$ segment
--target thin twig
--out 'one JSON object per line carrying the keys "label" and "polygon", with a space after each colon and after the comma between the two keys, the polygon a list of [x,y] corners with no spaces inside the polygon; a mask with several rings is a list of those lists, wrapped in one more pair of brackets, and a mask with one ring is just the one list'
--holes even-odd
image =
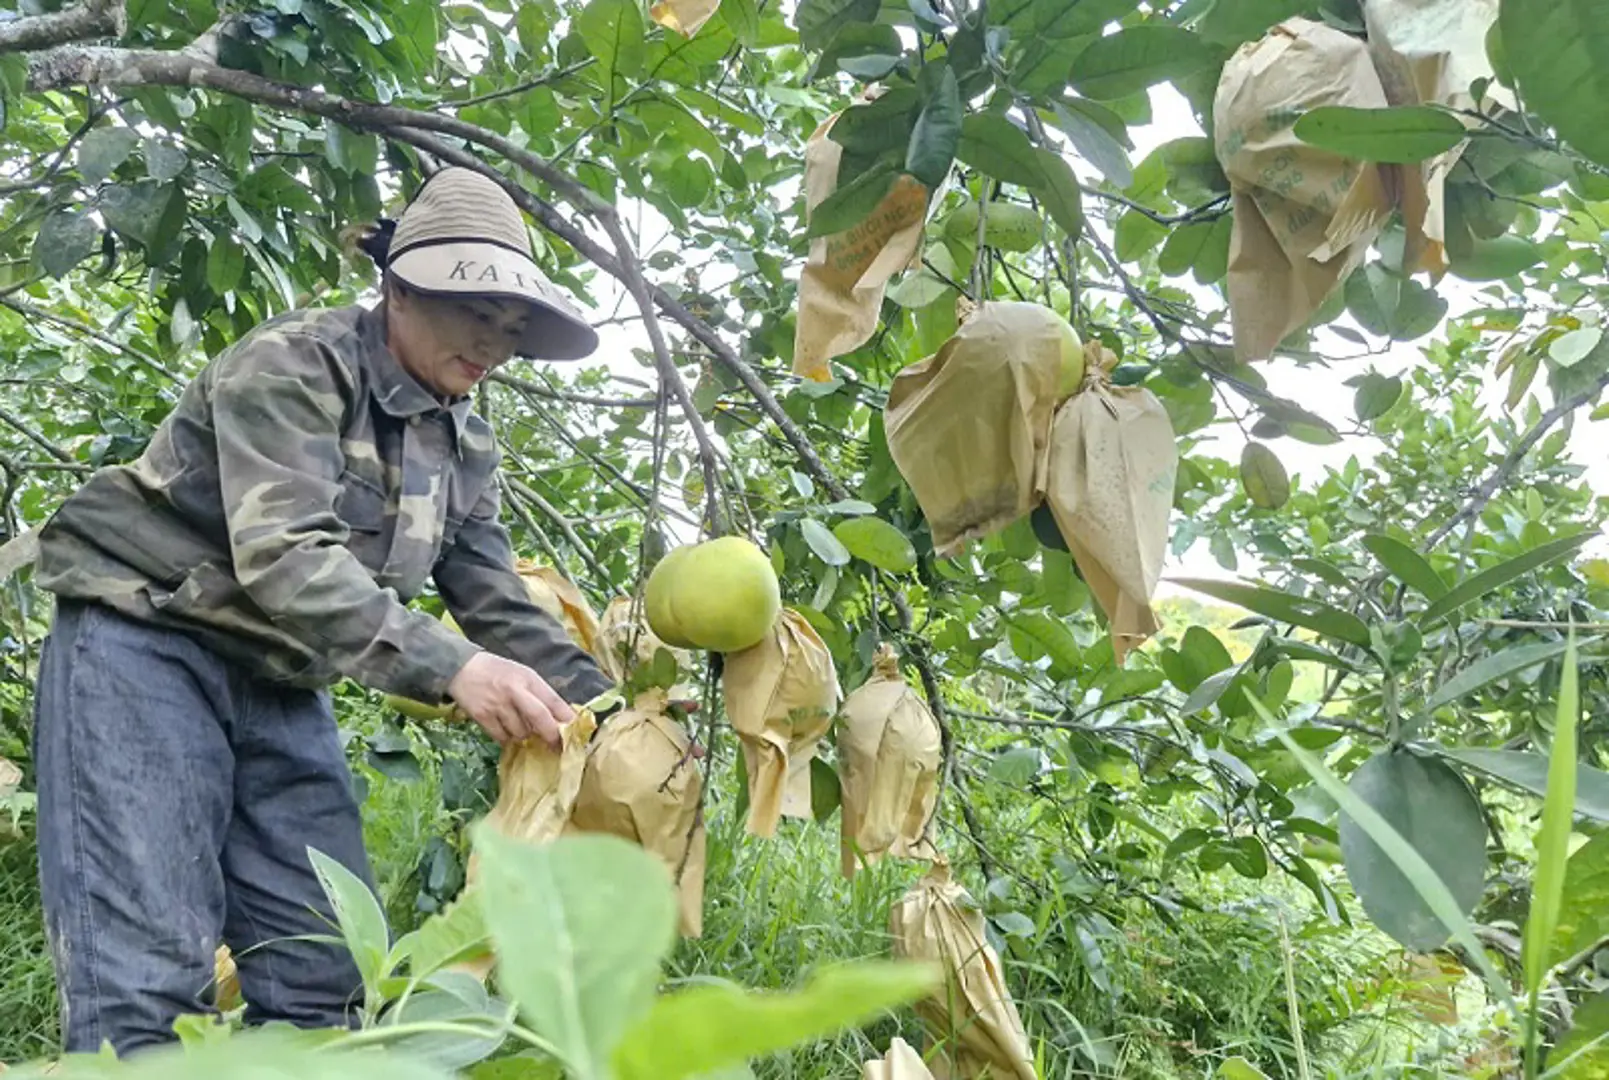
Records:
{"label": "thin twig", "polygon": [[547,72],[542,75],[512,87],[501,89],[465,99],[443,101],[436,104],[435,109],[460,109],[521,94],[577,74],[596,63],[596,57],[589,57],[583,60],[558,70]]}

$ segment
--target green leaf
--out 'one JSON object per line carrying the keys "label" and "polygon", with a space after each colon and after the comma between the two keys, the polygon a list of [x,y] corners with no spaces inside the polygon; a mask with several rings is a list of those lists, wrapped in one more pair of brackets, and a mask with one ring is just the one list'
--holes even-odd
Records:
{"label": "green leaf", "polygon": [[[1343,826],[1365,836],[1382,853],[1405,881],[1409,881],[1441,927],[1450,927],[1453,935],[1477,963],[1497,999],[1507,1004],[1513,1001],[1506,981],[1499,975],[1474,932],[1460,902],[1414,844],[1410,843],[1374,808],[1335,776],[1322,761],[1296,743],[1255,697],[1248,695],[1253,708],[1320,788],[1338,803],[1344,815]],[[1485,861],[1483,844],[1475,857],[1475,868],[1484,874]]]}
{"label": "green leaf", "polygon": [[890,74],[899,64],[901,59],[900,55],[882,54],[864,54],[858,56],[846,57],[839,60],[837,65],[839,69],[864,81],[871,82],[881,80]]}
{"label": "green leaf", "polygon": [[1033,189],[1036,195],[1058,225],[1071,237],[1076,239],[1082,231],[1084,222],[1081,193],[1076,177],[1068,163],[1059,155],[1043,148],[1036,148],[1035,156],[1040,166],[1041,180]]}
{"label": "green leaf", "polygon": [[1609,990],[1588,999],[1574,1011],[1572,1028],[1559,1043],[1548,1052],[1549,1069],[1544,1075],[1545,1080],[1602,1080],[1609,1072]]}
{"label": "green leaf", "polygon": [[[1076,103],[1057,101],[1052,106],[1055,124],[1068,138],[1079,155],[1101,172],[1108,182],[1118,189],[1127,189],[1133,182],[1132,167],[1124,147],[1105,127],[1095,121]],[[1091,103],[1083,103],[1087,108]]]}
{"label": "green leaf", "polygon": [[1498,8],[1502,53],[1514,75],[1526,108],[1540,115],[1570,145],[1601,165],[1609,165],[1609,129],[1602,124],[1599,111],[1609,96],[1609,29],[1599,0],[1502,0]]}
{"label": "green leaf", "polygon": [[1569,858],[1565,874],[1562,905],[1559,910],[1549,958],[1549,965],[1572,959],[1609,936],[1609,832],[1602,832],[1577,849]]}
{"label": "green leaf", "polygon": [[[1459,775],[1437,759],[1388,750],[1375,755],[1353,774],[1347,787],[1418,854],[1466,916],[1484,891],[1486,827],[1479,803]],[[1398,865],[1375,836],[1348,812],[1343,814],[1340,825],[1340,841],[1348,875],[1368,915],[1383,930],[1410,950],[1429,951],[1445,944],[1452,929],[1428,896],[1428,882],[1421,876]]]}
{"label": "green leaf", "polygon": [[720,14],[740,44],[745,48],[754,49],[759,43],[760,26],[758,9],[756,0],[721,0]]}
{"label": "green leaf", "polygon": [[389,931],[384,913],[377,899],[360,878],[345,866],[314,848],[308,846],[307,853],[322,888],[330,903],[342,936],[362,978],[369,997],[374,998],[381,979],[390,973],[384,969],[390,950]]}
{"label": "green leaf", "polygon": [[898,528],[880,518],[869,516],[860,516],[840,522],[833,530],[833,534],[851,555],[890,573],[905,573],[917,567],[917,557],[913,544]]}
{"label": "green leaf", "polygon": [[177,178],[184,171],[188,164],[188,154],[181,148],[154,137],[149,137],[144,140],[143,151],[148,176],[155,180],[162,182]]}
{"label": "green leaf", "polygon": [[1603,337],[1603,330],[1598,327],[1584,327],[1561,334],[1549,344],[1549,357],[1557,366],[1566,368],[1574,366],[1589,355],[1599,344]]}
{"label": "green leaf", "polygon": [[899,173],[891,164],[865,171],[848,184],[837,189],[810,212],[806,238],[812,238],[840,233],[860,223],[872,213],[888,193]]}
{"label": "green leaf", "polygon": [[87,214],[73,210],[59,209],[51,212],[42,223],[33,245],[33,257],[44,271],[54,278],[60,278],[100,249],[101,227]]}
{"label": "green leaf", "polygon": [[1147,23],[1130,27],[1094,40],[1074,62],[1071,85],[1085,96],[1098,101],[1119,99],[1138,93],[1159,82],[1182,78],[1198,71],[1211,61],[1214,52],[1196,34],[1178,27]]}
{"label": "green leaf", "polygon": [[986,112],[967,115],[962,123],[959,157],[965,164],[999,180],[1031,188],[1043,182],[1043,170],[1032,143],[1027,135],[1000,113]]}
{"label": "green leaf", "polygon": [[488,954],[490,946],[490,937],[476,892],[468,891],[444,910],[427,918],[417,929],[398,942],[393,951],[394,959],[399,963],[405,956],[410,974],[422,979],[452,964]]}
{"label": "green leaf", "polygon": [[1492,239],[1473,239],[1467,247],[1448,246],[1448,272],[1453,276],[1467,281],[1478,282],[1497,281],[1511,277],[1543,261],[1547,252],[1542,245],[1518,236],[1502,236]]}
{"label": "green leaf", "polygon": [[1526,989],[1534,1004],[1552,962],[1551,952],[1562,909],[1574,812],[1577,771],[1577,730],[1580,708],[1577,657],[1573,631],[1568,638],[1559,692],[1542,820],[1536,839],[1536,862],[1529,913],[1524,928],[1523,957]]}
{"label": "green leaf", "polygon": [[1519,645],[1488,655],[1460,670],[1427,699],[1424,707],[1426,712],[1434,711],[1494,682],[1518,674],[1561,655],[1567,650],[1568,642],[1561,641]]}
{"label": "green leaf", "polygon": [[1018,746],[1007,749],[996,756],[989,766],[988,775],[991,780],[1008,787],[1019,789],[1033,780],[1040,772],[1042,765],[1042,757],[1039,750],[1033,747]]}
{"label": "green leaf", "polygon": [[94,186],[107,179],[133,152],[140,142],[140,135],[132,129],[119,127],[103,127],[89,132],[78,145],[77,152],[78,169],[86,184]]}
{"label": "green leaf", "polygon": [[1309,110],[1296,121],[1293,128],[1294,134],[1306,143],[1348,158],[1365,161],[1404,164],[1416,163],[1450,150],[1464,140],[1468,132],[1458,118],[1446,111],[1428,106],[1417,105],[1380,108],[1359,108],[1339,106],[1323,106]]}
{"label": "green leaf", "polygon": [[841,805],[842,789],[837,770],[819,757],[811,757],[810,768],[811,809],[813,819],[818,823],[825,823]]}
{"label": "green leaf", "polygon": [[1272,26],[1294,16],[1315,14],[1321,5],[1317,0],[1238,0],[1232,3],[1214,3],[1196,23],[1197,32],[1209,43],[1231,49],[1259,38]]}
{"label": "green leaf", "polygon": [[1131,209],[1120,216],[1114,231],[1114,253],[1121,262],[1135,262],[1170,234],[1168,228],[1140,210]]}
{"label": "green leaf", "polygon": [[378,167],[379,149],[379,138],[372,133],[355,131],[334,121],[325,121],[325,155],[330,164],[338,170],[356,176],[372,176]]}
{"label": "green leaf", "polygon": [[[1537,753],[1521,751],[1437,748],[1442,755],[1534,794],[1546,796],[1548,761]],[[1582,763],[1577,769],[1575,813],[1604,822],[1609,822],[1609,774]]]}
{"label": "green leaf", "polygon": [[1158,269],[1167,276],[1181,276],[1190,271],[1210,238],[1214,224],[1210,222],[1196,222],[1176,227],[1169,236],[1158,258]]}
{"label": "green leaf", "polygon": [[270,1077],[303,1080],[352,1080],[356,1077],[382,1077],[386,1080],[451,1080],[454,1073],[380,1048],[368,1048],[357,1054],[339,1052],[331,1043],[334,1031],[294,1031],[278,1025],[236,1032],[224,1038],[206,1040],[188,1047],[178,1044],[154,1047],[118,1063],[87,1054],[69,1055],[60,1061],[20,1067],[5,1074],[8,1080],[36,1080],[53,1076],[68,1080],[99,1080],[113,1076],[121,1080],[244,1080]]}
{"label": "green leaf", "polygon": [[1267,1075],[1245,1058],[1239,1056],[1225,1060],[1220,1066],[1216,1074],[1219,1080],[1268,1080]]}
{"label": "green leaf", "polygon": [[1395,376],[1388,377],[1372,372],[1363,377],[1355,393],[1354,410],[1360,422],[1367,423],[1385,414],[1400,399],[1404,386],[1403,380]]}
{"label": "green leaf", "polygon": [[935,62],[923,72],[938,70],[936,86],[932,87],[911,133],[904,169],[931,190],[937,189],[943,182],[959,149],[962,119],[962,104],[957,80],[949,65]]}
{"label": "green leaf", "polygon": [[1188,695],[1179,710],[1181,715],[1192,715],[1213,705],[1221,698],[1241,672],[1239,666],[1212,674],[1197,685]]}
{"label": "green leaf", "polygon": [[801,45],[808,50],[824,49],[845,25],[855,22],[871,22],[877,15],[882,0],[800,0],[795,13],[795,24],[798,30]]}
{"label": "green leaf", "polygon": [[939,986],[939,971],[932,965],[870,960],[830,967],[814,975],[800,990],[789,993],[755,993],[727,983],[705,984],[661,997],[627,1036],[615,1056],[615,1074],[622,1080],[680,1080],[742,1063],[807,1040],[828,1036],[922,997]]}
{"label": "green leaf", "polygon": [[1416,589],[1428,599],[1434,601],[1445,595],[1448,590],[1447,584],[1437,571],[1415,550],[1404,543],[1388,535],[1372,532],[1362,538],[1362,545],[1398,580]]}
{"label": "green leaf", "polygon": [[1515,580],[1533,571],[1567,559],[1593,538],[1596,533],[1588,532],[1549,541],[1523,554],[1459,582],[1418,616],[1419,625],[1427,626]]}
{"label": "green leaf", "polygon": [[821,523],[812,518],[803,518],[799,523],[802,534],[813,552],[830,567],[837,567],[845,565],[850,561],[851,553],[839,539]]}
{"label": "green leaf", "polygon": [[208,253],[206,269],[208,283],[215,293],[222,295],[234,289],[238,284],[244,271],[247,257],[243,248],[228,233],[223,233],[214,238]]}
{"label": "green leaf", "polygon": [[575,27],[592,56],[596,57],[598,78],[610,103],[616,100],[614,84],[617,76],[630,80],[641,73],[646,56],[645,41],[646,30],[638,0],[590,0],[575,18]]}
{"label": "green leaf", "polygon": [[448,1024],[458,1021],[480,1021],[474,1026],[483,1032],[490,1026],[495,1034],[471,1035],[466,1033],[427,1031],[401,1036],[389,1044],[392,1051],[443,1069],[462,1070],[490,1056],[503,1044],[507,1034],[494,1026],[503,1024],[510,1011],[506,1005],[490,997],[473,977],[465,976],[478,995],[468,991],[461,996],[441,990],[417,990],[388,1014],[385,1023],[389,1025],[430,1024]]}
{"label": "green leaf", "polygon": [[676,902],[669,872],[661,861],[630,842],[606,834],[570,836],[539,846],[512,840],[483,824],[474,829],[474,845],[480,858],[481,904],[496,950],[499,985],[515,999],[527,1026],[544,1039],[576,1080],[606,1080],[613,1074],[609,1063],[627,1035],[653,1008],[661,962],[675,938]]}
{"label": "green leaf", "polygon": [[173,192],[171,187],[143,179],[131,185],[117,185],[104,189],[100,199],[100,210],[105,221],[113,230],[148,249],[154,248],[160,240],[159,228]]}
{"label": "green leaf", "polygon": [[1019,612],[1011,613],[1007,619],[1009,626],[1029,639],[1052,660],[1052,670],[1067,678],[1082,668],[1082,652],[1073,633],[1066,623],[1042,612]]}
{"label": "green leaf", "polygon": [[1178,584],[1237,605],[1274,620],[1299,626],[1317,633],[1366,648],[1370,643],[1368,627],[1356,616],[1320,601],[1261,586],[1205,579],[1182,578],[1173,580]]}
{"label": "green leaf", "polygon": [[920,98],[916,89],[900,87],[892,90],[870,103],[854,105],[840,113],[829,129],[828,137],[842,146],[847,153],[867,158],[877,158],[902,147],[908,152]]}
{"label": "green leaf", "polygon": [[1275,453],[1265,445],[1257,442],[1248,442],[1243,450],[1240,465],[1241,482],[1248,499],[1257,507],[1270,510],[1278,510],[1289,500],[1291,492],[1290,482],[1284,467]]}

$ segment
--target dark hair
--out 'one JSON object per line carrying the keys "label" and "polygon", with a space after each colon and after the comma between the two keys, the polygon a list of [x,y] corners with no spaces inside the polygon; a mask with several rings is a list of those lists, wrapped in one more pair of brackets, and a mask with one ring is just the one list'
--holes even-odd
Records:
{"label": "dark hair", "polygon": [[390,248],[397,225],[395,220],[388,218],[382,218],[364,229],[355,245],[366,254],[381,271],[387,270],[390,259]]}

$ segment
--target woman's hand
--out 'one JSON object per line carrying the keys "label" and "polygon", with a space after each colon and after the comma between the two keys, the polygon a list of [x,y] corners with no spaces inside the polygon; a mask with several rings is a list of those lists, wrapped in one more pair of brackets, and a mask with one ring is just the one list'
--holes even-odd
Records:
{"label": "woman's hand", "polygon": [[501,745],[535,737],[556,751],[560,746],[560,726],[574,720],[574,711],[539,674],[530,668],[488,652],[479,652],[464,665],[448,686],[448,692],[459,710],[473,720]]}

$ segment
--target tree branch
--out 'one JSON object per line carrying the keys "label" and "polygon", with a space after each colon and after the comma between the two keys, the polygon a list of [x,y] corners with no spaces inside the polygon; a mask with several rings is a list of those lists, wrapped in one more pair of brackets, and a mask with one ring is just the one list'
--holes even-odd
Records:
{"label": "tree branch", "polygon": [[101,37],[120,38],[126,31],[126,12],[123,0],[84,0],[84,2],[59,12],[17,18],[0,24],[0,53],[34,51]]}
{"label": "tree branch", "polygon": [[382,130],[409,127],[456,137],[485,146],[543,181],[573,205],[600,219],[613,217],[614,209],[590,190],[537,155],[484,128],[434,112],[355,101],[316,90],[271,80],[245,71],[223,68],[205,58],[186,53],[68,45],[37,55],[30,64],[29,88],[34,91],[56,90],[75,85],[137,87],[156,85],[203,88],[262,103],[320,116],[354,128]]}
{"label": "tree branch", "polygon": [[183,379],[149,354],[109,337],[96,327],[31,305],[5,296],[0,296],[0,307],[8,308],[26,319],[30,318],[52,323],[81,334],[116,352],[133,357],[174,383],[183,383]]}
{"label": "tree branch", "polygon": [[609,576],[590,549],[582,541],[575,531],[572,523],[539,493],[520,480],[509,478],[509,487],[522,498],[533,505],[558,526],[561,532],[602,586],[609,584]]}
{"label": "tree branch", "polygon": [[1459,511],[1431,533],[1423,544],[1424,549],[1430,550],[1462,524],[1477,517],[1498,490],[1503,487],[1529,451],[1557,422],[1593,400],[1609,385],[1609,372],[1598,379],[1591,388],[1555,404],[1525,433],[1488,477],[1479,486],[1470,500]]}
{"label": "tree branch", "polygon": [[540,383],[527,380],[499,371],[490,375],[490,381],[501,383],[539,397],[569,403],[586,405],[603,408],[654,408],[657,399],[653,397],[631,398],[611,398],[558,390]]}

